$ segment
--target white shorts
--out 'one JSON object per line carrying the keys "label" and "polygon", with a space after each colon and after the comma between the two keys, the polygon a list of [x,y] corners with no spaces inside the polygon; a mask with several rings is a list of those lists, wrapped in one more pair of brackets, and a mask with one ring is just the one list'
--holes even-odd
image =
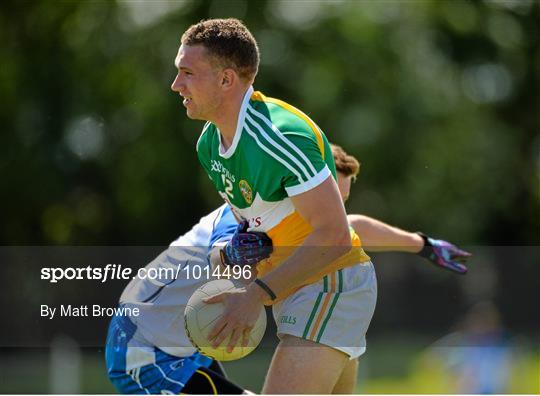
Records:
{"label": "white shorts", "polygon": [[342,269],[326,276],[318,282],[305,286],[284,300],[277,303],[273,306],[273,313],[277,328],[278,338],[286,334],[309,340],[332,347],[345,353],[352,359],[356,358],[364,353],[366,349],[366,334],[375,309],[377,294],[377,285],[375,271],[372,262],[366,262]]}

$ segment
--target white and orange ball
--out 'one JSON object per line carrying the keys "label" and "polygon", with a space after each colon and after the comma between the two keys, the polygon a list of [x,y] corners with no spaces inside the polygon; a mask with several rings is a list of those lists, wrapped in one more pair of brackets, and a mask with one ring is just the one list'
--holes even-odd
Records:
{"label": "white and orange ball", "polygon": [[202,301],[203,299],[231,289],[235,287],[234,283],[229,280],[221,279],[208,282],[195,291],[188,301],[184,314],[186,331],[192,343],[201,353],[219,361],[227,361],[236,360],[244,357],[253,351],[260,343],[265,333],[267,321],[264,307],[262,307],[257,320],[250,334],[247,348],[240,346],[241,338],[236,346],[231,353],[227,352],[227,347],[230,337],[224,340],[219,347],[213,349],[207,335],[212,331],[214,325],[222,315],[224,310],[224,304],[220,303],[208,304]]}

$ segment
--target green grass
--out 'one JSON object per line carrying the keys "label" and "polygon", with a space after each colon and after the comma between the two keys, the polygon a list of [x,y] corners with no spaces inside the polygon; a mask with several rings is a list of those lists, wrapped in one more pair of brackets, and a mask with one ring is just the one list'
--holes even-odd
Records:
{"label": "green grass", "polygon": [[[424,394],[456,393],[455,379],[448,375],[442,364],[425,353],[425,343],[419,339],[395,339],[385,338],[370,343],[367,354],[360,359],[359,379],[356,393],[383,394],[401,393],[406,394],[413,393]],[[33,350],[21,348],[15,353],[10,353],[0,359],[0,393],[21,394],[49,393],[49,355],[47,350]],[[252,354],[241,360],[224,363],[225,368],[230,378],[251,391],[260,392],[274,349],[272,344],[264,343]],[[536,346],[533,348],[521,348],[515,351],[508,393],[540,394],[540,352]],[[84,350],[81,365],[81,392],[87,394],[115,393],[115,390],[107,378],[102,351]]]}
{"label": "green grass", "polygon": [[237,361],[225,362],[224,366],[227,373],[230,378],[247,389],[256,393],[260,393],[264,382],[265,375],[269,366],[274,351],[274,347],[266,345],[260,345],[256,351],[244,358]]}
{"label": "green grass", "polygon": [[[0,393],[5,394],[29,394],[42,393],[46,394],[51,392],[49,381],[49,354],[47,350],[35,350],[27,348],[19,348],[15,354],[11,353],[1,359],[0,366]],[[107,378],[102,352],[92,350],[83,351],[81,362],[81,393],[89,394],[104,393],[116,393],[115,389]]]}

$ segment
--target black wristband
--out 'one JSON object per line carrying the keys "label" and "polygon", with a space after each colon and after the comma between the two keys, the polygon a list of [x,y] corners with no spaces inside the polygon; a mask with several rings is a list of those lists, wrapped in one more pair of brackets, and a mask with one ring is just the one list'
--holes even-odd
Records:
{"label": "black wristband", "polygon": [[270,288],[268,285],[258,278],[257,277],[254,281],[254,283],[255,283],[263,289],[270,297],[273,302],[276,298],[276,296],[275,294]]}
{"label": "black wristband", "polygon": [[429,258],[431,255],[433,251],[433,249],[432,245],[429,241],[429,237],[425,234],[421,232],[417,232],[418,235],[423,239],[424,245],[422,249],[417,253],[420,256],[425,258]]}

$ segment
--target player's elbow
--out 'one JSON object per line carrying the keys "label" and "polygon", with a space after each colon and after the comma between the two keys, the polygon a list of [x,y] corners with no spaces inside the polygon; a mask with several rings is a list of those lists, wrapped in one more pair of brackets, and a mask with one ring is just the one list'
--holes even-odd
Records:
{"label": "player's elbow", "polygon": [[358,233],[358,230],[363,228],[363,226],[367,220],[365,216],[357,214],[349,214],[348,216],[347,214],[347,219],[350,226]]}
{"label": "player's elbow", "polygon": [[351,236],[347,227],[343,229],[337,229],[332,231],[331,237],[332,241],[331,241],[330,245],[336,248],[336,253],[339,257],[347,253],[352,249],[352,245]]}

